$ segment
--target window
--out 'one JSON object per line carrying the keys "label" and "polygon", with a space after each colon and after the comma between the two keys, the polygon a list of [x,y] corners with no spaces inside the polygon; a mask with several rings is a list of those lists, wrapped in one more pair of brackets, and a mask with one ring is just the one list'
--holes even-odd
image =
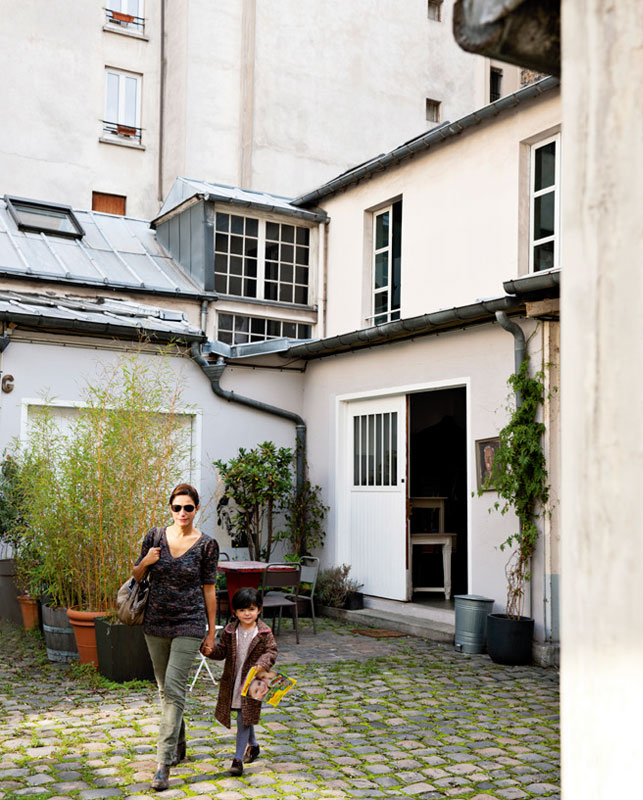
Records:
{"label": "window", "polygon": [[557,135],[532,147],[531,156],[530,250],[530,268],[535,272],[553,268],[559,266],[559,250],[560,242],[559,227],[560,137]]}
{"label": "window", "polygon": [[503,71],[500,69],[491,67],[490,72],[490,102],[493,102],[499,99],[502,95],[501,91]]}
{"label": "window", "polygon": [[261,220],[256,218],[217,212],[215,224],[215,291],[222,294],[304,305],[308,305],[308,296],[310,257],[310,231],[307,227]]}
{"label": "window", "polygon": [[126,209],[126,197],[118,195],[98,192],[92,192],[92,210],[111,214],[124,216]]}
{"label": "window", "polygon": [[427,11],[429,20],[440,22],[442,17],[442,0],[428,0],[428,4]]}
{"label": "window", "polygon": [[103,123],[104,133],[140,144],[142,130],[140,126],[141,82],[141,75],[106,68],[106,79],[105,116]]}
{"label": "window", "polygon": [[373,259],[373,312],[371,318],[376,326],[400,318],[401,241],[402,202],[399,201],[374,214]]}
{"label": "window", "polygon": [[304,324],[288,321],[261,318],[234,314],[218,313],[217,318],[218,326],[217,339],[228,344],[238,344],[250,342],[259,342],[283,337],[295,339],[311,339],[311,328],[310,324]]}
{"label": "window", "polygon": [[265,266],[265,298],[291,303],[308,304],[309,246],[309,229],[288,224],[267,222],[266,227]]}
{"label": "window", "polygon": [[353,450],[353,485],[358,486],[397,486],[397,412],[389,412],[357,416],[353,417],[353,431],[354,435]]}
{"label": "window", "polygon": [[143,0],[107,0],[105,9],[107,23],[129,31],[144,34]]}
{"label": "window", "polygon": [[79,223],[70,207],[62,205],[45,203],[13,197],[5,196],[7,207],[14,221],[20,230],[31,232],[51,234],[69,238],[82,238],[85,232]]}
{"label": "window", "polygon": [[426,98],[426,120],[432,122],[440,122],[440,102],[429,98]]}

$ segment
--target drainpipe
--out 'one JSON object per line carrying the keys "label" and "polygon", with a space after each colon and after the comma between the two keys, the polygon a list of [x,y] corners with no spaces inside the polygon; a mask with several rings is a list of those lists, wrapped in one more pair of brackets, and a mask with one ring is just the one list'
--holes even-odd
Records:
{"label": "drainpipe", "polygon": [[[511,333],[514,337],[514,350],[515,372],[518,372],[526,356],[526,345],[524,333],[520,326],[510,320],[504,311],[496,311],[495,315],[498,322],[502,328]],[[521,405],[522,399],[519,392],[515,392],[517,409]]]}
{"label": "drainpipe", "polygon": [[190,356],[199,366],[210,381],[212,390],[216,395],[229,402],[233,402],[289,420],[295,423],[296,435],[296,490],[299,495],[303,487],[305,476],[306,433],[306,424],[302,417],[293,412],[267,404],[261,401],[246,397],[224,389],[220,385],[220,379],[226,367],[226,361],[220,356],[215,364],[210,363],[202,356],[199,344],[195,343],[190,347]]}
{"label": "drainpipe", "polygon": [[207,325],[208,310],[209,302],[206,300],[202,300],[201,304],[200,315],[200,326],[202,331],[207,337],[207,333],[206,329]]}

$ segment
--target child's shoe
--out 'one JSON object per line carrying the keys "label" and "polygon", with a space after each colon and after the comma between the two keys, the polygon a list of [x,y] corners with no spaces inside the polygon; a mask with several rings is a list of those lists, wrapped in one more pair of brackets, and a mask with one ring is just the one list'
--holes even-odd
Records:
{"label": "child's shoe", "polygon": [[231,767],[229,771],[230,775],[235,776],[241,776],[243,773],[243,762],[237,758],[233,759]]}
{"label": "child's shoe", "polygon": [[260,753],[260,745],[248,745],[245,752],[243,760],[244,763],[251,763],[255,761],[258,757]]}

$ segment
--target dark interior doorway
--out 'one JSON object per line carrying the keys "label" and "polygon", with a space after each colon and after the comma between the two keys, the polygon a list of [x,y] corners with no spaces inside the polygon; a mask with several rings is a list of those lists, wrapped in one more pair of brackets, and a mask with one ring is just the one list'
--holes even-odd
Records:
{"label": "dark interior doorway", "polygon": [[[423,498],[444,497],[444,531],[457,535],[452,561],[452,594],[466,593],[468,589],[467,560],[467,492],[466,447],[466,388],[456,388],[411,394],[409,398],[409,497]],[[443,586],[443,573],[441,547],[434,545],[414,545],[413,555],[412,586]],[[438,514],[422,509],[419,514],[415,511],[410,518],[411,531],[438,531]],[[418,593],[413,598],[418,600],[445,597],[436,593]]]}

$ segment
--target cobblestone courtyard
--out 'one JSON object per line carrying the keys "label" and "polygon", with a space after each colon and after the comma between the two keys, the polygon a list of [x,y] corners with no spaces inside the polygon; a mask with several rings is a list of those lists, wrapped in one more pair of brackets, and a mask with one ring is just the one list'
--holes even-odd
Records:
{"label": "cobblestone courtyard", "polygon": [[[148,788],[153,771],[157,720],[156,691],[151,685],[110,688],[64,665],[49,665],[39,638],[5,624],[0,627],[0,800],[32,796],[40,800],[119,798],[218,798],[226,800],[249,798],[448,798],[480,800],[513,800],[536,797],[559,797],[558,673],[550,669],[497,667],[486,657],[456,654],[452,648],[412,637],[375,639],[355,634],[339,621],[323,619],[317,637],[305,620],[299,647],[289,629],[279,637],[281,666],[299,683],[278,709],[265,705],[257,735],[263,751],[259,760],[246,768],[243,778],[232,778],[226,773],[234,751],[234,735],[213,721],[216,689],[203,672],[187,705],[188,760],[172,771],[169,790],[156,794]],[[213,663],[216,676],[221,664]]]}

